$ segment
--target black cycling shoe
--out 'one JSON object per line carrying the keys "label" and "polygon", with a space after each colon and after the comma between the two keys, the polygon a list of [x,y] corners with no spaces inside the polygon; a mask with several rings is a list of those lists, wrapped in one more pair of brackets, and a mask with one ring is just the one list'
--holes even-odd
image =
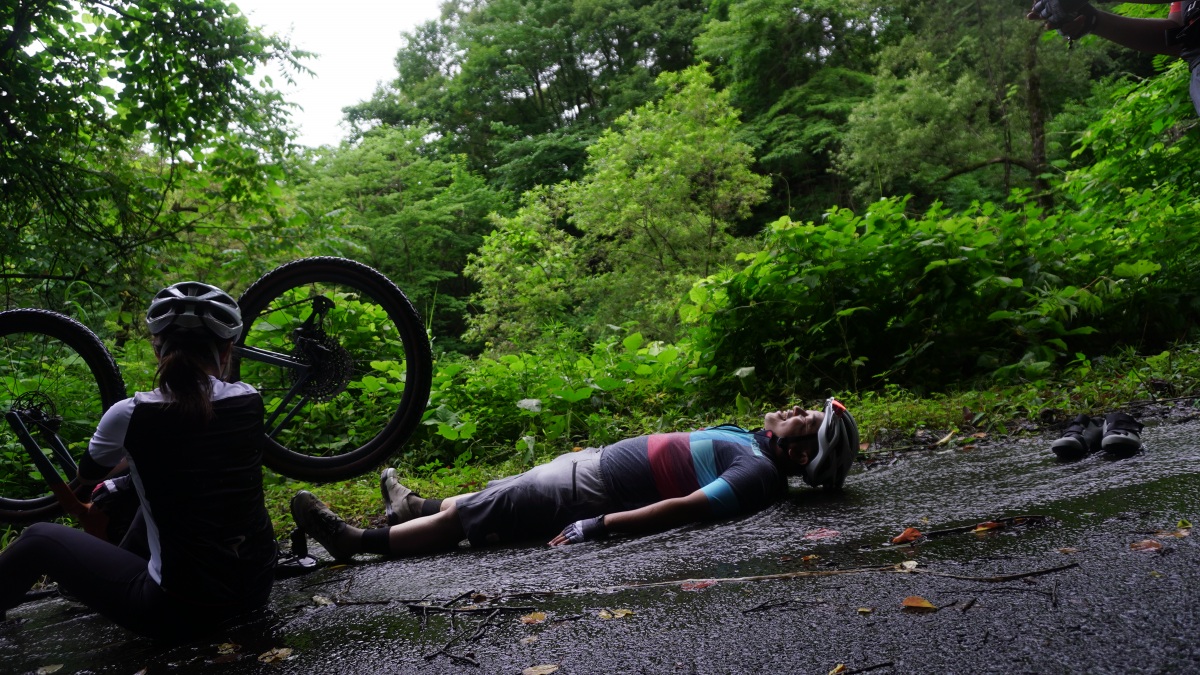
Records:
{"label": "black cycling shoe", "polygon": [[1090,453],[1100,449],[1103,434],[1101,425],[1091,416],[1081,413],[1067,428],[1059,439],[1053,441],[1050,447],[1060,461],[1071,461],[1081,459]]}
{"label": "black cycling shoe", "polygon": [[1106,453],[1120,458],[1129,457],[1142,448],[1140,433],[1145,426],[1127,413],[1113,412],[1105,416],[1102,431],[1101,449]]}
{"label": "black cycling shoe", "polygon": [[333,512],[313,494],[302,489],[291,500],[291,512],[297,527],[317,541],[336,559],[340,561],[349,560],[355,552],[344,549],[340,544],[341,536],[348,527],[347,523]]}

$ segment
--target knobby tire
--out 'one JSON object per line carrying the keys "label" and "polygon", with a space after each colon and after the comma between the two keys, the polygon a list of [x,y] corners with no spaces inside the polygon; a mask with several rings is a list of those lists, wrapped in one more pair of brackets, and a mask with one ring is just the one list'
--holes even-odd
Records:
{"label": "knobby tire", "polygon": [[[125,385],[117,364],[98,337],[84,325],[64,315],[42,309],[16,309],[0,312],[0,412],[6,413],[16,405],[26,406],[30,403],[55,410],[63,422],[58,434],[76,461],[86,452],[87,444],[102,414],[112,405],[126,397]],[[62,513],[46,484],[34,470],[26,450],[7,421],[0,419],[0,522],[23,524],[53,519]],[[45,449],[45,443],[35,434],[36,439]],[[70,482],[75,475],[63,476]]]}
{"label": "knobby tire", "polygon": [[[280,416],[268,424],[268,434],[294,405],[299,410],[269,439],[263,462],[276,472],[298,479],[317,482],[345,480],[377,467],[407,441],[420,423],[430,392],[432,369],[429,341],[421,317],[401,290],[384,275],[363,263],[341,258],[319,257],[298,260],[276,268],[251,285],[238,301],[243,313],[244,331],[235,344],[285,356],[311,369],[302,394],[284,403],[298,376],[287,368],[273,365],[244,352],[235,352],[230,379],[244,381],[258,388],[267,407],[269,421],[277,408]],[[305,320],[316,314],[317,297],[325,298],[329,309],[318,331],[305,333]]]}

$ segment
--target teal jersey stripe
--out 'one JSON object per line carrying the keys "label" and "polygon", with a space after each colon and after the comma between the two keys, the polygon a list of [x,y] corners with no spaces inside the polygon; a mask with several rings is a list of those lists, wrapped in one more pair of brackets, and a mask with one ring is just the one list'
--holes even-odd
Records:
{"label": "teal jersey stripe", "polygon": [[724,517],[736,514],[739,510],[739,502],[730,484],[723,478],[719,478],[701,488],[708,498],[714,517]]}
{"label": "teal jersey stripe", "polygon": [[751,448],[756,456],[762,456],[761,450],[759,445],[755,440],[754,435],[744,430],[737,430],[726,428],[715,428],[696,431],[691,434],[692,439],[704,439],[719,440]]}
{"label": "teal jersey stripe", "polygon": [[716,461],[712,438],[691,439],[690,446],[691,456],[698,485],[702,487],[708,485],[718,478],[719,474],[716,465]]}

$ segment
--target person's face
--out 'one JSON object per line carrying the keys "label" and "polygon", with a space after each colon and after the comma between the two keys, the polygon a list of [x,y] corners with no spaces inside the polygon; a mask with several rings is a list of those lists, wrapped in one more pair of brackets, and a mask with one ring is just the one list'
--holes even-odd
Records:
{"label": "person's face", "polygon": [[778,438],[792,437],[788,443],[776,446],[776,461],[787,474],[798,475],[802,469],[816,454],[819,448],[816,435],[824,418],[824,412],[804,410],[798,407],[767,413],[764,420],[764,429],[770,431]]}
{"label": "person's face", "polygon": [[805,410],[797,406],[795,407],[767,413],[764,419],[764,429],[772,432],[778,437],[816,435],[824,418],[824,412],[814,410]]}

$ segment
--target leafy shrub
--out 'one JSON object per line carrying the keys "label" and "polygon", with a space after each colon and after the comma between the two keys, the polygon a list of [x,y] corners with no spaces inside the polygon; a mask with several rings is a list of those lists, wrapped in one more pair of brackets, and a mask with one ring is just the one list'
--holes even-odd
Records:
{"label": "leafy shrub", "polygon": [[445,464],[462,463],[465,453],[493,461],[516,455],[528,466],[542,455],[567,449],[577,441],[597,445],[610,443],[649,427],[660,431],[682,423],[706,391],[705,385],[715,371],[699,362],[698,354],[686,343],[647,342],[640,333],[610,335],[589,346],[575,347],[570,339],[561,344],[545,344],[528,352],[473,359],[446,356],[436,364],[430,404],[424,420],[428,432],[412,461],[439,461]]}
{"label": "leafy shrub", "polygon": [[919,217],[907,215],[903,198],[878,201],[860,215],[843,208],[830,211],[822,225],[780,219],[770,227],[763,252],[743,257],[746,267],[697,283],[680,313],[695,325],[695,341],[722,372],[752,366],[764,379],[801,391],[872,388],[881,381],[935,389],[979,374],[996,373],[1006,377],[1040,377],[1078,351],[1104,351],[1116,343],[1160,345],[1185,335],[1200,312],[1200,277],[1195,273],[1198,219],[1193,204],[1184,220],[1177,217],[1189,206],[1158,210],[1146,192],[1127,199],[1120,216],[1094,210],[1048,214],[1017,193],[1004,208],[984,202],[963,213],[950,213],[937,203]]}

